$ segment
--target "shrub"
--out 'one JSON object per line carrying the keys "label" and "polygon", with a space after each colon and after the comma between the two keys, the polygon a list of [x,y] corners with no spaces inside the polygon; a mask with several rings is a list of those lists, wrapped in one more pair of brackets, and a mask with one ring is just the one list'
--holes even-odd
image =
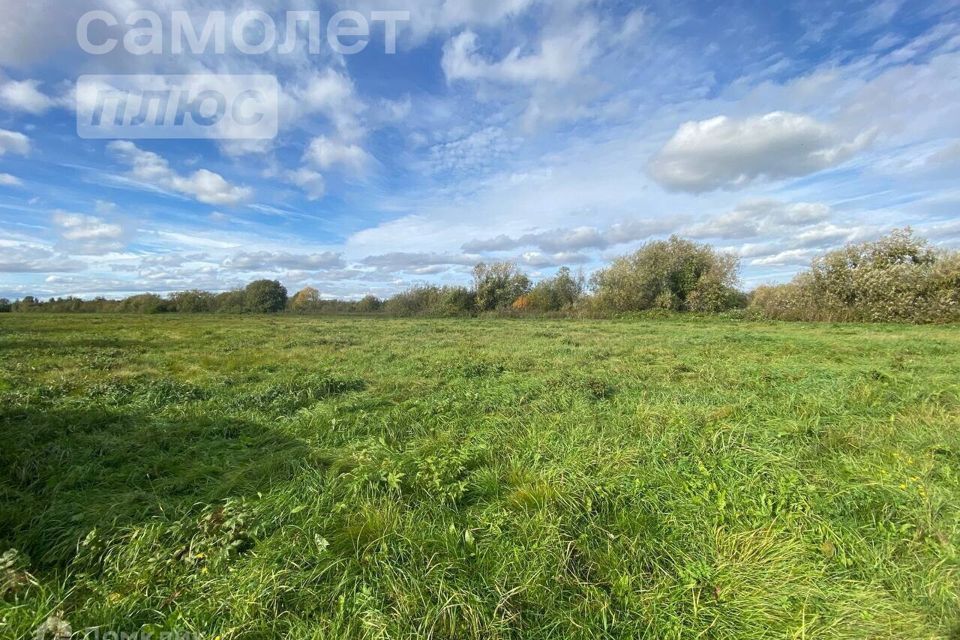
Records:
{"label": "shrub", "polygon": [[799,282],[795,281],[791,283],[780,285],[762,285],[752,292],[749,306],[751,310],[769,318],[794,321],[811,320],[818,320],[823,318],[815,317],[816,304],[812,294],[812,288],[805,286]]}
{"label": "shrub", "polygon": [[514,302],[511,307],[514,311],[528,311],[532,309],[532,298],[533,294],[528,295],[524,295],[518,298]]}
{"label": "shrub", "polygon": [[914,237],[910,229],[897,230],[876,241],[850,245],[816,258],[809,271],[799,274],[790,284],[760,288],[752,295],[751,308],[771,319],[886,322],[932,322],[956,320],[960,311],[960,254],[936,251],[925,240]]}
{"label": "shrub", "polygon": [[540,312],[550,312],[568,310],[579,302],[585,292],[585,281],[582,274],[574,277],[568,267],[561,267],[554,278],[544,280],[533,287],[529,294],[518,299],[517,302],[524,301],[520,308],[515,303],[514,308],[520,310],[530,310]]}
{"label": "shrub", "polygon": [[527,275],[521,272],[512,262],[499,262],[488,265],[481,263],[474,268],[474,278],[476,297],[476,306],[479,311],[490,311],[510,308],[516,300],[530,291],[530,281]]}
{"label": "shrub", "polygon": [[466,316],[471,315],[476,307],[476,296],[474,292],[465,287],[442,287],[441,292],[440,305],[437,310],[438,314],[447,317]]}
{"label": "shrub", "polygon": [[442,287],[427,285],[417,285],[393,296],[383,303],[382,310],[389,315],[400,316],[441,316],[448,317],[469,315],[473,312],[475,305],[475,298],[473,292],[463,287]]}
{"label": "shrub", "polygon": [[216,297],[212,294],[207,292],[195,290],[173,293],[169,298],[168,310],[180,313],[206,313],[214,310],[216,302]]}
{"label": "shrub", "polygon": [[736,305],[739,296],[735,286],[738,280],[739,264],[736,256],[720,252],[705,244],[696,243],[673,236],[669,240],[649,242],[633,254],[615,260],[611,266],[594,275],[592,282],[596,294],[595,304],[601,309],[623,312],[656,309],[706,311],[723,311]]}
{"label": "shrub", "polygon": [[393,296],[385,302],[384,309],[388,314],[398,316],[413,316],[427,313],[429,309],[437,306],[440,295],[438,287],[422,285],[417,285]]}
{"label": "shrub", "polygon": [[439,306],[443,291],[437,286],[417,285],[409,289],[395,295],[386,301],[383,308],[389,315],[404,316],[412,316],[428,314]]}
{"label": "shrub", "polygon": [[700,279],[687,298],[686,307],[689,311],[704,313],[717,313],[747,306],[747,298],[745,294],[733,287],[728,285],[713,274],[709,274]]}
{"label": "shrub", "polygon": [[13,304],[12,311],[20,313],[33,311],[39,309],[41,303],[34,296],[27,296],[22,299],[14,303]]}
{"label": "shrub", "polygon": [[242,313],[245,308],[245,292],[242,290],[223,292],[215,297],[215,310],[222,313]]}
{"label": "shrub", "polygon": [[127,298],[120,302],[118,306],[117,311],[124,313],[155,314],[165,312],[169,310],[168,304],[164,299],[157,295],[153,294],[143,294]]}

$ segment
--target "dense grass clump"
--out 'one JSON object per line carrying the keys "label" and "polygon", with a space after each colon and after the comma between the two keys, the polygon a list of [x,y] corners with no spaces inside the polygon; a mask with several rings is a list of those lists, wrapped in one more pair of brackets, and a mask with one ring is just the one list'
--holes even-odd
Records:
{"label": "dense grass clump", "polygon": [[24,638],[61,633],[190,633],[199,638],[911,638],[956,638],[960,630],[960,335],[956,327],[770,324],[714,319],[619,321],[401,320],[186,316],[13,316],[0,321],[0,638]]}

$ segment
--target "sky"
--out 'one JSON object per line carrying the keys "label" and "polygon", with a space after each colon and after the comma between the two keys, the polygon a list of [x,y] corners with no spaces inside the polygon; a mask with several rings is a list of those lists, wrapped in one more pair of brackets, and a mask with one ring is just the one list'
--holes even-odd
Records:
{"label": "sky", "polygon": [[[551,276],[562,264],[589,273],[649,241],[679,234],[740,255],[744,288],[788,280],[820,252],[908,226],[938,246],[960,246],[960,0],[894,0],[845,2],[540,0],[246,0],[0,0],[0,297],[121,296],[135,293],[233,289],[258,278],[278,279],[292,291],[312,285],[326,297],[384,296],[418,283],[466,284],[477,261],[512,260],[535,278]],[[86,108],[80,77],[99,74],[270,75],[279,83],[277,136],[258,139],[92,139],[78,135],[78,112]],[[274,19],[283,42],[287,11],[319,11],[322,28],[341,9],[409,12],[409,19],[397,23],[396,52],[389,52],[386,24],[372,21],[368,46],[354,54],[323,43],[314,51],[303,29],[289,52],[279,45],[255,54],[229,43],[225,50],[173,51],[172,12],[183,10],[201,27],[211,11],[261,10]],[[123,45],[127,17],[141,9],[161,17],[161,52],[136,55]],[[90,41],[116,35],[122,44],[108,54],[89,54],[78,44],[77,23],[90,10],[105,10],[121,24],[90,30]]]}

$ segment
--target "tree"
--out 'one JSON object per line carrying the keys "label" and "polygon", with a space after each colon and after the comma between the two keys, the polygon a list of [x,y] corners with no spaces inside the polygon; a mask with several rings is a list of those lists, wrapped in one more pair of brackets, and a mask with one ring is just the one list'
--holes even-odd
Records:
{"label": "tree", "polygon": [[381,310],[383,303],[376,295],[368,295],[356,303],[356,311],[360,313],[375,313]]}
{"label": "tree", "polygon": [[647,243],[633,254],[619,258],[609,267],[594,275],[592,282],[600,308],[618,311],[634,311],[658,308],[674,310],[718,311],[736,306],[739,295],[735,287],[738,281],[739,263],[736,256],[718,251],[708,245],[693,242],[674,236],[668,240]]}
{"label": "tree", "polygon": [[16,312],[28,312],[39,308],[40,303],[34,296],[27,296],[22,299],[14,303],[13,302],[12,310]]}
{"label": "tree", "polygon": [[245,290],[234,290],[221,293],[215,296],[213,307],[215,311],[222,313],[242,313],[245,309],[246,302],[245,299]]}
{"label": "tree", "polygon": [[312,287],[306,287],[293,296],[290,302],[290,306],[291,310],[301,313],[315,310],[320,306],[321,298],[320,292],[316,289]]}
{"label": "tree", "polygon": [[0,313],[8,313],[12,311],[12,304],[9,299],[4,298],[0,298]]}
{"label": "tree", "polygon": [[500,262],[489,265],[480,262],[474,269],[474,278],[477,308],[481,311],[488,311],[511,307],[515,301],[530,291],[530,281],[527,275],[523,273],[512,262]]}
{"label": "tree", "polygon": [[287,290],[279,281],[259,280],[248,285],[244,291],[244,310],[253,313],[277,313],[285,310],[287,303]]}
{"label": "tree", "polygon": [[129,297],[120,302],[117,310],[122,313],[156,314],[166,312],[168,308],[167,302],[157,295],[148,293]]}

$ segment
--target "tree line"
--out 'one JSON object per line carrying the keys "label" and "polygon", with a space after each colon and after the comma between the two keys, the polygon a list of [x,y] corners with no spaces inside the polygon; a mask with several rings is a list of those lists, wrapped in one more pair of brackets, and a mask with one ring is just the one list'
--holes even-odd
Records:
{"label": "tree line", "polygon": [[960,252],[936,249],[907,229],[896,231],[876,241],[850,245],[815,258],[810,268],[783,285],[762,286],[749,293],[740,289],[740,264],[737,256],[704,244],[677,237],[647,243],[634,253],[618,258],[588,278],[563,266],[554,277],[535,282],[512,262],[478,263],[470,286],[418,285],[383,300],[373,295],[357,300],[324,299],[316,288],[308,287],[291,296],[278,280],[258,280],[241,289],[220,293],[192,290],[167,295],[141,294],[120,300],[59,298],[42,301],[31,296],[13,302],[0,298],[0,312],[185,313],[273,313],[456,317],[483,314],[605,316],[650,311],[709,313],[738,313],[750,317],[800,321],[949,322],[960,319]]}

